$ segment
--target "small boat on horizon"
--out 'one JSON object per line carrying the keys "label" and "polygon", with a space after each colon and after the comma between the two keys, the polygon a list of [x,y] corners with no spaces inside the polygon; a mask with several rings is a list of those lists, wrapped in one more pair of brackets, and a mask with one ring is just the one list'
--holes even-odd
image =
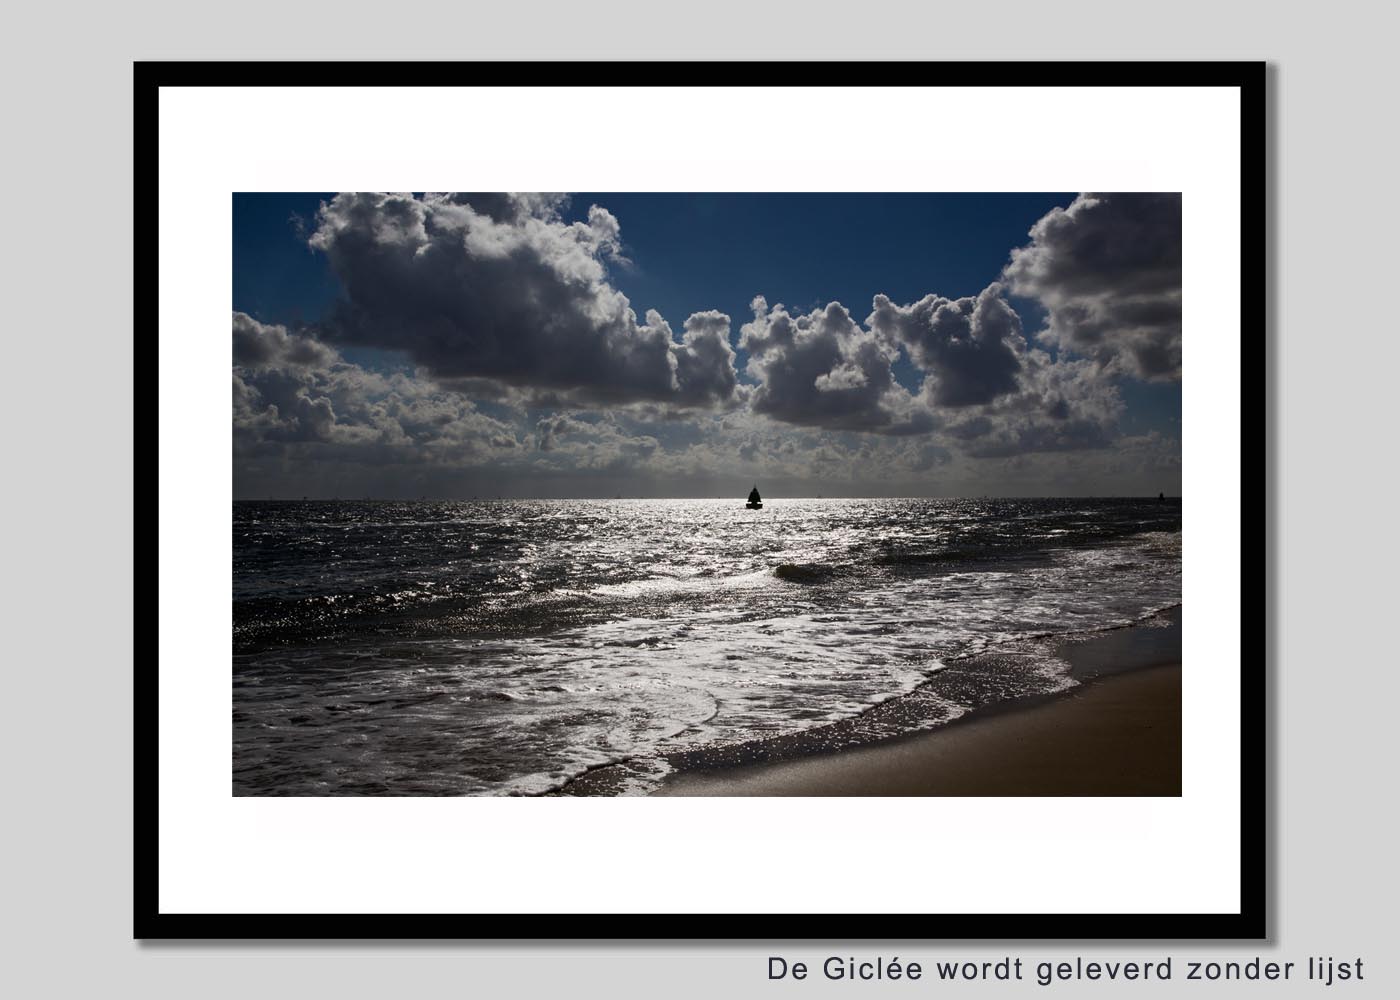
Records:
{"label": "small boat on horizon", "polygon": [[748,497],[748,501],[745,505],[747,509],[762,509],[763,504],[760,494],[755,484]]}

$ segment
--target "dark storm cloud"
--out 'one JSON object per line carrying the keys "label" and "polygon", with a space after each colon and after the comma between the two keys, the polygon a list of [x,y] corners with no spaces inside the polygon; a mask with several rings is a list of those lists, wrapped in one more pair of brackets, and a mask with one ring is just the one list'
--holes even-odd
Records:
{"label": "dark storm cloud", "polygon": [[876,333],[907,350],[912,361],[927,374],[926,394],[935,406],[956,407],[987,403],[1017,389],[1024,345],[1020,317],[1001,295],[1001,286],[993,284],[977,296],[952,300],[931,294],[908,306],[897,306],[884,295],[876,295],[867,325]]}
{"label": "dark storm cloud", "polygon": [[789,423],[833,429],[896,434],[919,433],[932,429],[933,420],[894,379],[890,366],[895,357],[880,338],[854,321],[845,307],[836,302],[807,314],[792,316],[781,303],[770,309],[766,300],[760,295],[753,300],[754,319],[741,328],[740,347],[750,353],[745,372],[760,382],[750,398],[753,411]]}
{"label": "dark storm cloud", "polygon": [[1041,339],[1095,361],[1109,369],[1145,379],[1181,379],[1181,198],[1179,194],[1082,194],[1066,209],[1055,209],[1035,223],[1028,246],[1014,250],[1004,276],[1015,294],[1038,297],[1048,310],[1049,320]]}
{"label": "dark storm cloud", "polygon": [[402,351],[439,379],[491,379],[518,388],[549,393],[565,405],[651,403],[704,408],[729,401],[736,385],[727,316],[711,312],[690,317],[680,343],[655,311],[640,324],[626,296],[609,284],[606,262],[622,260],[619,222],[604,208],[591,206],[587,222],[568,224],[559,217],[562,198],[544,195],[425,195],[342,194],[322,206],[309,245],[325,253],[347,296],[325,326],[333,341]]}

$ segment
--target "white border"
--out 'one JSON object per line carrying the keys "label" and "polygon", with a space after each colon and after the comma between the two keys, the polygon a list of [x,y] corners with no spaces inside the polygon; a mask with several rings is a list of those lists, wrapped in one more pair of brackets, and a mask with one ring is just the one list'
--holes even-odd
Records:
{"label": "white border", "polygon": [[[413,89],[163,88],[160,100],[160,912],[1237,912],[1239,908],[1239,637],[1240,552],[1239,101],[1235,88]],[[230,471],[228,380],[232,191],[365,190],[752,190],[927,191],[1161,190],[1183,191],[1186,358],[1183,415],[1185,522],[1184,795],[1179,799],[569,799],[255,799],[230,796]]]}

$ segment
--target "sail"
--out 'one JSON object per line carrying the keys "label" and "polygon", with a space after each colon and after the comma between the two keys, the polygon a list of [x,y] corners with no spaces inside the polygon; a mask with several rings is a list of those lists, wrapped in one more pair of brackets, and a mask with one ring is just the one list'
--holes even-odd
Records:
{"label": "sail", "polygon": [[755,485],[748,497],[748,503],[756,503],[761,502],[761,497]]}

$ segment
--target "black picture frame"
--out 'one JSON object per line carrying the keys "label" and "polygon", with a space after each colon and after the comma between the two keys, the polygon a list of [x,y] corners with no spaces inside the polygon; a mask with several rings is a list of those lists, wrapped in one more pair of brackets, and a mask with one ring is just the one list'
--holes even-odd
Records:
{"label": "black picture frame", "polygon": [[[158,606],[144,604],[135,619],[133,932],[136,939],[442,939],[627,940],[852,939],[910,940],[991,939],[1256,939],[1266,937],[1266,749],[1265,600],[1260,578],[1266,567],[1266,534],[1254,511],[1265,509],[1265,364],[1241,366],[1241,567],[1241,651],[1239,912],[1230,913],[1139,914],[839,914],[606,914],[162,913],[159,908],[158,669],[151,652],[158,649]],[[564,63],[260,62],[138,62],[134,64],[134,330],[136,426],[157,423],[158,322],[159,94],[162,87],[403,87],[550,86],[563,82]],[[1241,194],[1240,325],[1242,342],[1259,356],[1266,341],[1266,64],[1262,62],[899,62],[840,64],[843,87],[1211,87],[1239,89]],[[671,63],[589,63],[590,85],[630,86],[640,79],[655,87],[691,84],[701,77],[717,86],[830,85],[832,66],[821,63]],[[135,582],[144,590],[156,582],[160,512],[157,500],[158,446],[148,435],[135,442],[136,521]]]}

